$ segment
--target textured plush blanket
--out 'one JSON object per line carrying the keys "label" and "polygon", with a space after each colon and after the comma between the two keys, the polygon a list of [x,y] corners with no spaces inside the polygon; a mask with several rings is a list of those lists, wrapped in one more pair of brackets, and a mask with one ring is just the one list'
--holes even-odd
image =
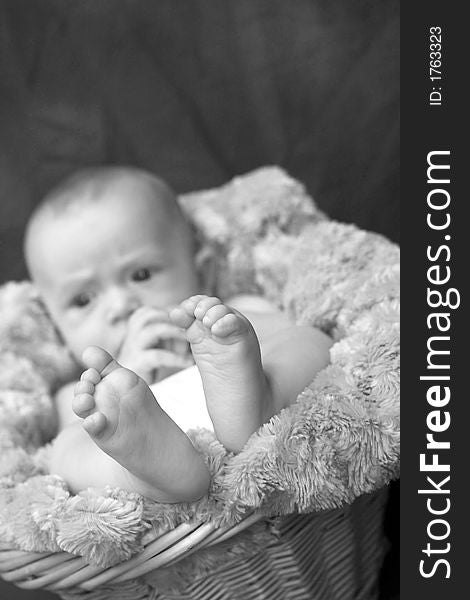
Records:
{"label": "textured plush blanket", "polygon": [[[107,566],[124,560],[140,550],[149,531],[165,530],[192,518],[232,523],[257,507],[271,515],[322,510],[352,502],[358,496],[378,489],[399,474],[399,248],[379,235],[331,221],[319,212],[301,185],[273,166],[238,178],[222,188],[181,196],[181,205],[196,229],[200,245],[197,262],[220,297],[245,292],[261,292],[300,323],[318,327],[334,337],[330,363],[299,396],[296,403],[273,418],[251,437],[243,451],[236,455],[228,454],[211,433],[203,430],[191,432],[193,441],[205,456],[213,477],[210,494],[195,504],[162,505],[118,489],[89,490],[72,497],[63,481],[48,470],[48,446],[57,428],[51,395],[59,385],[76,377],[76,365],[60,342],[31,283],[9,283],[0,289],[0,541],[27,551],[66,551],[84,556],[87,561]],[[206,267],[209,256],[218,260],[216,269],[208,274]]]}

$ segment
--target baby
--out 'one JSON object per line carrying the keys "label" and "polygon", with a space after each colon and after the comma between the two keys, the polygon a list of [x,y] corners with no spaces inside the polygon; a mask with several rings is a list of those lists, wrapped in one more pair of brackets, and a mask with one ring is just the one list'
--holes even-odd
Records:
{"label": "baby", "polygon": [[25,255],[30,274],[61,337],[84,370],[78,383],[65,386],[55,394],[61,429],[52,446],[51,470],[64,478],[74,493],[89,487],[117,486],[163,502],[195,501],[207,492],[211,480],[203,458],[178,424],[178,407],[172,419],[159,404],[159,384],[153,386],[156,398],[148,386],[168,374],[186,367],[194,360],[202,382],[206,407],[217,438],[229,451],[240,451],[252,433],[295,399],[328,362],[329,337],[317,330],[292,324],[285,315],[260,296],[238,296],[226,301],[200,294],[191,231],[178,206],[174,193],[159,179],[135,168],[109,167],[81,171],[50,192],[32,215],[25,236]]}

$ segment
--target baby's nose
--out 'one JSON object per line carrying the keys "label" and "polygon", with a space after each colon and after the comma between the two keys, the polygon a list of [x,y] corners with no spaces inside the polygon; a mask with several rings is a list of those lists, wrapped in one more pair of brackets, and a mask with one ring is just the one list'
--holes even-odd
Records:
{"label": "baby's nose", "polygon": [[108,307],[108,320],[113,323],[119,321],[128,319],[131,315],[140,305],[139,299],[137,297],[132,291],[125,289],[114,289],[110,295]]}

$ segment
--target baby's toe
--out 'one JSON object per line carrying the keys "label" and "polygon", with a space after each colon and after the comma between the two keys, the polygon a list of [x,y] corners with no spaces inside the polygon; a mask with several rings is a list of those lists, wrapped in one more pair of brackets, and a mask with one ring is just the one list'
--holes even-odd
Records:
{"label": "baby's toe", "polygon": [[81,381],[88,381],[95,385],[97,385],[101,380],[101,376],[96,369],[92,368],[88,369],[82,373],[81,377]]}
{"label": "baby's toe", "polygon": [[94,396],[87,393],[81,393],[74,396],[72,403],[72,407],[75,413],[81,418],[86,418],[90,413],[90,411],[94,411],[96,407]]}
{"label": "baby's toe", "polygon": [[87,367],[95,369],[99,373],[101,377],[103,377],[113,370],[119,367],[119,365],[107,351],[97,346],[91,346],[86,348],[82,356],[83,362]]}
{"label": "baby's toe", "polygon": [[97,436],[101,434],[106,428],[107,424],[107,420],[104,414],[100,412],[94,412],[94,413],[85,418],[82,424],[87,433],[93,436]]}
{"label": "baby's toe", "polygon": [[194,310],[194,315],[198,320],[202,320],[209,310],[219,305],[222,305],[222,301],[216,297],[212,297],[204,296],[198,303]]}
{"label": "baby's toe", "polygon": [[219,319],[221,319],[232,312],[226,305],[218,304],[208,309],[202,320],[204,326],[211,328]]}
{"label": "baby's toe", "polygon": [[91,395],[94,394],[95,388],[95,386],[91,381],[82,379],[76,383],[74,390],[74,395],[76,396],[82,394],[87,394]]}
{"label": "baby's toe", "polygon": [[133,389],[142,382],[145,384],[141,378],[132,370],[121,367],[116,369],[106,377],[105,381],[107,385],[106,390],[112,390],[116,396],[122,398],[123,395]]}
{"label": "baby's toe", "polygon": [[183,301],[180,305],[184,310],[193,316],[194,316],[194,311],[199,302],[203,299],[207,297],[203,295],[195,295],[190,297]]}
{"label": "baby's toe", "polygon": [[241,334],[245,332],[247,328],[245,322],[237,315],[232,312],[229,312],[220,318],[212,325],[211,329],[211,333],[216,336],[222,338],[227,337],[231,335],[236,335]]}
{"label": "baby's toe", "polygon": [[193,314],[193,311],[189,311],[181,305],[169,311],[169,316],[172,323],[178,327],[185,329],[189,328],[192,323],[194,322],[195,318]]}

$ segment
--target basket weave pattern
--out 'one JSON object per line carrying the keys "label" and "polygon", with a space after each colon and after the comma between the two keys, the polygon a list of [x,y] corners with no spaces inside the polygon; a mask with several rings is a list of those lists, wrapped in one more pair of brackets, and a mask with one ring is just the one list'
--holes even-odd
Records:
{"label": "basket weave pattern", "polygon": [[[82,558],[64,552],[51,554],[21,552],[3,546],[0,552],[0,574],[6,580],[28,590],[44,588],[60,594],[64,598],[80,597],[89,598],[116,598],[168,600],[172,598],[208,600],[212,598],[258,600],[265,597],[275,600],[293,599],[345,600],[349,598],[373,598],[384,548],[381,528],[384,502],[387,493],[383,492],[359,498],[353,505],[313,515],[292,515],[268,520],[273,540],[265,549],[246,559],[230,562],[214,572],[193,582],[184,593],[165,595],[145,584],[145,576],[155,570],[187,557],[189,553],[223,541],[237,535],[263,517],[260,513],[254,513],[235,526],[216,528],[210,523],[184,524],[165,534],[150,541],[139,555],[108,569],[87,565]],[[125,581],[131,585],[121,587]]]}

